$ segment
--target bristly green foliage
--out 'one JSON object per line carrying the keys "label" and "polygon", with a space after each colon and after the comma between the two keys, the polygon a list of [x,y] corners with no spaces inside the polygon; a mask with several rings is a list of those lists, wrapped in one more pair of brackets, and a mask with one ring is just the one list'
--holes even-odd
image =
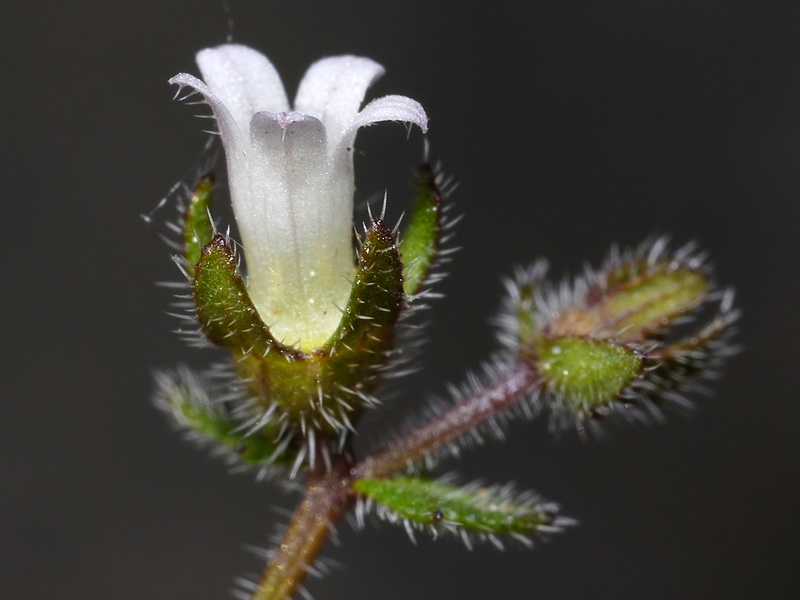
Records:
{"label": "bristly green foliage", "polygon": [[212,386],[209,381],[199,378],[185,367],[172,372],[161,372],[157,378],[158,388],[156,396],[156,404],[172,416],[176,424],[186,431],[190,438],[205,444],[211,443],[217,452],[224,454],[230,463],[265,467],[277,462],[291,463],[286,450],[279,447],[277,443],[277,432],[265,427],[251,434],[243,432],[238,421],[232,413],[230,403],[222,402],[211,396]]}
{"label": "bristly green foliage", "polygon": [[376,504],[378,516],[389,521],[402,523],[409,532],[416,530],[426,530],[435,535],[442,531],[455,533],[468,542],[473,539],[487,540],[501,547],[505,537],[529,544],[531,535],[557,531],[572,521],[558,517],[558,506],[541,500],[533,493],[515,493],[511,487],[488,487],[477,484],[458,486],[448,481],[412,476],[399,476],[385,479],[362,479],[354,482],[354,489],[370,502]]}
{"label": "bristly green foliage", "polygon": [[[706,375],[731,348],[726,342],[737,314],[732,308],[733,294],[717,292],[703,258],[690,246],[668,253],[664,239],[646,244],[634,252],[614,253],[601,269],[557,288],[544,282],[546,264],[540,261],[507,284],[508,297],[500,320],[505,351],[485,363],[482,375],[470,375],[462,388],[452,388],[453,405],[434,407],[424,422],[382,452],[358,462],[352,443],[362,411],[379,403],[375,394],[384,372],[398,364],[397,328],[437,276],[431,270],[443,257],[444,205],[441,175],[425,163],[420,170],[413,210],[401,244],[381,219],[372,219],[359,237],[358,260],[349,297],[337,328],[323,346],[303,351],[275,338],[251,301],[232,240],[216,232],[210,210],[213,175],[202,176],[183,206],[179,263],[188,279],[192,301],[191,316],[205,339],[231,353],[231,364],[208,377],[183,369],[157,375],[156,402],[190,438],[211,447],[238,468],[255,467],[260,477],[283,473],[289,480],[301,473],[314,477],[299,513],[312,504],[320,509],[355,507],[356,521],[362,524],[367,513],[403,526],[413,540],[416,531],[453,534],[469,547],[481,540],[502,549],[511,540],[530,546],[534,539],[576,523],[531,492],[518,493],[510,486],[456,485],[451,478],[438,479],[401,472],[430,469],[439,455],[448,450],[454,455],[471,440],[482,441],[485,431],[501,438],[505,423],[518,414],[533,416],[546,407],[556,428],[594,429],[601,418],[613,414],[641,420],[658,415],[663,402],[681,403],[693,380]],[[306,516],[319,529],[323,514]],[[293,537],[290,544],[304,545],[305,540]],[[311,531],[302,523],[297,531]]]}
{"label": "bristly green foliage", "polygon": [[192,188],[179,186],[185,195],[178,203],[180,221],[169,226],[178,239],[169,242],[185,278],[176,304],[187,312],[177,316],[192,325],[179,331],[200,346],[214,344],[229,358],[201,375],[184,368],[157,374],[156,403],[190,438],[211,447],[238,468],[253,468],[260,477],[281,475],[285,485],[299,475],[304,481],[303,497],[274,549],[264,552],[269,564],[259,582],[246,584],[245,600],[287,600],[304,591],[303,578],[319,570],[318,555],[339,520],[351,511],[360,525],[368,513],[403,526],[413,541],[416,531],[453,534],[469,547],[481,540],[502,549],[509,540],[525,544],[575,523],[532,492],[518,493],[512,486],[458,485],[451,476],[435,479],[430,474],[441,456],[484,441],[486,435],[502,439],[507,422],[520,415],[532,418],[547,409],[556,428],[593,429],[608,414],[641,420],[659,416],[663,403],[687,404],[684,395],[696,378],[707,376],[731,348],[727,343],[736,317],[732,292],[717,291],[704,257],[690,245],[671,252],[662,237],[629,252],[614,251],[601,268],[555,287],[545,282],[546,263],[539,261],[507,283],[507,297],[500,320],[502,348],[450,390],[450,402],[431,400],[424,417],[364,456],[354,441],[363,413],[387,394],[378,387],[384,378],[401,376],[425,327],[411,319],[436,292],[432,288],[454,248],[445,248],[455,219],[449,218],[451,183],[428,160],[428,147],[416,175],[414,199],[405,228],[385,226],[383,212],[357,232],[357,254],[352,257],[353,141],[357,128],[388,119],[427,128],[428,118],[419,103],[404,96],[384,96],[359,109],[367,86],[383,69],[369,59],[350,56],[324,58],[310,68],[297,93],[296,111],[267,114],[259,109],[271,104],[289,111],[286,94],[268,58],[238,43],[202,50],[196,60],[206,82],[182,72],[169,81],[200,96],[217,121],[227,160],[232,205],[243,240],[247,271],[242,273],[235,240],[218,232],[210,210],[215,178],[205,167]]}

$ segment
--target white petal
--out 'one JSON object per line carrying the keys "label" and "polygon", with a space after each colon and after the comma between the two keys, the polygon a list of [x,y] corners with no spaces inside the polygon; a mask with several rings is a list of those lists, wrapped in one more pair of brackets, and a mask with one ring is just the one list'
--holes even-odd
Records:
{"label": "white petal", "polygon": [[335,147],[358,112],[368,87],[385,72],[383,67],[371,59],[354,56],[341,56],[322,59],[311,65],[300,84],[294,105],[297,111],[318,117],[326,126],[330,147]]}
{"label": "white petal", "polygon": [[259,111],[281,112],[289,110],[289,105],[283,85],[277,72],[269,60],[262,54],[246,46],[235,44],[227,44],[202,50],[196,56],[196,60],[205,81],[210,89],[228,108],[242,131],[246,135],[252,116]]}
{"label": "white petal", "polygon": [[202,96],[211,109],[217,121],[219,132],[225,142],[227,137],[232,141],[241,145],[243,138],[231,112],[222,100],[202,81],[192,75],[184,73],[181,73],[169,79],[168,83],[180,86],[180,88],[188,87],[193,89]]}
{"label": "white petal", "polygon": [[343,181],[331,171],[325,128],[318,119],[299,113],[257,113],[251,123],[251,196],[234,208],[238,216],[240,209],[247,218],[238,220],[248,267],[248,291],[261,316],[270,326],[274,334],[292,344],[301,339],[302,346],[311,348],[324,343],[339,322],[340,314],[336,307],[346,304],[353,267],[352,234],[352,184],[349,175]]}
{"label": "white petal", "polygon": [[191,88],[201,95],[212,110],[221,136],[226,156],[228,168],[229,186],[232,197],[248,193],[249,188],[247,161],[246,153],[249,146],[249,139],[245,138],[229,109],[222,101],[205,83],[190,74],[180,73],[169,80],[170,84]]}
{"label": "white petal", "polygon": [[423,132],[427,132],[428,118],[422,106],[416,101],[407,97],[395,95],[391,95],[376,99],[367,105],[362,111],[357,114],[343,134],[338,146],[333,153],[339,158],[342,152],[347,152],[352,145],[356,134],[359,128],[383,121],[398,121],[417,125]]}
{"label": "white petal", "polygon": [[[296,252],[298,229],[298,221],[304,218],[318,200],[309,197],[308,190],[318,188],[328,173],[327,149],[325,128],[318,119],[299,113],[274,113],[262,112],[254,115],[251,124],[252,193],[241,212],[251,218],[260,221],[256,228],[256,241],[243,240],[245,248],[264,243],[277,246],[274,251]],[[280,236],[280,240],[264,239]],[[234,206],[238,216],[240,207]]]}

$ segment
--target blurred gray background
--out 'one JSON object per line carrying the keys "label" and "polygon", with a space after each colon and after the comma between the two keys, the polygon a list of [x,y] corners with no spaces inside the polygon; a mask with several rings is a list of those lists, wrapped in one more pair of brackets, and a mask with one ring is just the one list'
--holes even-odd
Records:
{"label": "blurred gray background", "polygon": [[[545,419],[514,424],[505,443],[491,443],[441,467],[497,483],[513,480],[559,503],[583,525],[530,550],[465,549],[453,539],[410,541],[390,525],[340,530],[341,545],[325,552],[345,566],[309,589],[319,600],[411,599],[786,599],[798,597],[798,266],[800,6],[795,1],[499,2],[232,0],[235,38],[270,55],[292,95],[308,63],[326,54],[355,53],[373,57],[388,69],[371,96],[400,92],[421,101],[430,115],[432,152],[461,183],[454,199],[465,216],[456,233],[461,250],[444,286],[448,298],[436,304],[424,372],[405,380],[403,396],[367,423],[366,446],[483,357],[494,347],[489,321],[501,297],[500,276],[541,255],[549,258],[557,278],[602,258],[611,242],[634,245],[653,232],[670,233],[677,245],[695,239],[712,254],[721,283],[735,285],[744,315],[738,340],[745,346],[691,417],[670,415],[666,426],[623,428],[606,441],[585,443],[572,436],[551,439]],[[261,570],[261,561],[244,550],[245,545],[264,546],[282,518],[272,507],[290,507],[295,497],[246,475],[229,475],[226,466],[181,440],[151,403],[152,371],[182,362],[202,366],[219,355],[189,350],[171,332],[177,324],[166,312],[170,294],[153,283],[179,277],[159,236],[163,228],[141,220],[191,167],[206,139],[192,110],[173,101],[166,79],[180,71],[195,72],[194,51],[224,41],[229,26],[221,3],[216,0],[73,2],[11,0],[2,6],[0,45],[2,56],[2,282],[3,399],[0,405],[0,596],[17,600],[199,600],[228,598],[234,577]],[[359,134],[359,200],[389,191],[391,219],[407,206],[409,170],[422,150],[417,132],[406,142],[402,126],[382,125]],[[174,214],[169,206],[155,215],[158,222]]]}

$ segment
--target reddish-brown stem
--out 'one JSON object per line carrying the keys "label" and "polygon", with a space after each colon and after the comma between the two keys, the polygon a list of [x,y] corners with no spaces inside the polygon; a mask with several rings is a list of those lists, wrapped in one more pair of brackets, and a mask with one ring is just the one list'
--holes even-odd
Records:
{"label": "reddish-brown stem", "polygon": [[350,479],[335,471],[319,475],[311,475],[304,496],[270,562],[257,590],[252,597],[253,600],[287,600],[293,596],[305,577],[308,569],[314,562],[332,528],[347,510],[351,483]]}
{"label": "reddish-brown stem", "polygon": [[470,396],[459,401],[450,408],[421,426],[411,430],[382,450],[366,458],[357,465],[353,471],[353,479],[366,478],[384,478],[404,469],[490,419],[533,391],[538,383],[538,375],[534,366],[522,360],[495,380]]}
{"label": "reddish-brown stem", "polygon": [[353,466],[349,460],[335,464],[330,472],[310,474],[303,498],[290,524],[273,556],[252,600],[287,600],[293,596],[302,582],[327,538],[330,530],[347,511],[352,497],[352,482],[360,478],[381,478],[390,476],[418,461],[505,410],[533,391],[539,383],[535,366],[523,360],[475,393],[457,402],[450,408],[419,427],[413,429],[384,449]]}

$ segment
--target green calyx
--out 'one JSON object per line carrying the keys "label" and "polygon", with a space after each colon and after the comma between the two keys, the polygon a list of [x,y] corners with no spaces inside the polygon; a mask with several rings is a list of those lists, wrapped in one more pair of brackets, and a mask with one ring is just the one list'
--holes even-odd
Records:
{"label": "green calyx", "polygon": [[410,220],[404,232],[401,248],[401,257],[404,264],[404,292],[409,295],[419,293],[428,279],[431,268],[439,252],[443,225],[442,221],[443,217],[442,203],[444,194],[439,187],[436,173],[430,165],[424,164],[419,169],[415,200],[413,204]]}
{"label": "green calyx", "polygon": [[537,347],[538,362],[537,367],[545,388],[560,398],[567,407],[578,413],[590,413],[598,408],[615,400],[632,381],[642,372],[643,358],[629,347],[610,342],[578,337],[540,338]]}
{"label": "green calyx", "polygon": [[389,339],[404,302],[403,283],[403,268],[393,234],[381,220],[374,220],[366,231],[360,249],[357,269],[350,296],[338,328],[325,345],[323,351],[332,356],[347,350],[359,354],[373,354],[386,352],[391,344]]}
{"label": "green calyx", "polygon": [[404,305],[402,267],[392,233],[381,221],[374,221],[366,232],[360,249],[358,266],[350,296],[337,329],[323,347],[307,354],[275,340],[250,300],[244,281],[238,273],[236,257],[225,236],[217,235],[203,248],[192,282],[198,320],[206,337],[214,343],[231,351],[235,359],[238,374],[262,410],[287,419],[289,426],[299,431],[311,427],[322,433],[343,433],[371,399],[369,395],[376,385],[378,372],[388,358],[396,322]]}
{"label": "green calyx", "polygon": [[506,489],[471,485],[461,487],[446,482],[411,476],[400,476],[386,479],[361,479],[354,483],[355,491],[378,504],[391,520],[401,520],[419,527],[442,528],[488,535],[499,535],[510,534],[525,535],[537,533],[544,528],[551,529],[556,526],[557,510],[554,505],[539,503],[533,495],[514,495]]}

